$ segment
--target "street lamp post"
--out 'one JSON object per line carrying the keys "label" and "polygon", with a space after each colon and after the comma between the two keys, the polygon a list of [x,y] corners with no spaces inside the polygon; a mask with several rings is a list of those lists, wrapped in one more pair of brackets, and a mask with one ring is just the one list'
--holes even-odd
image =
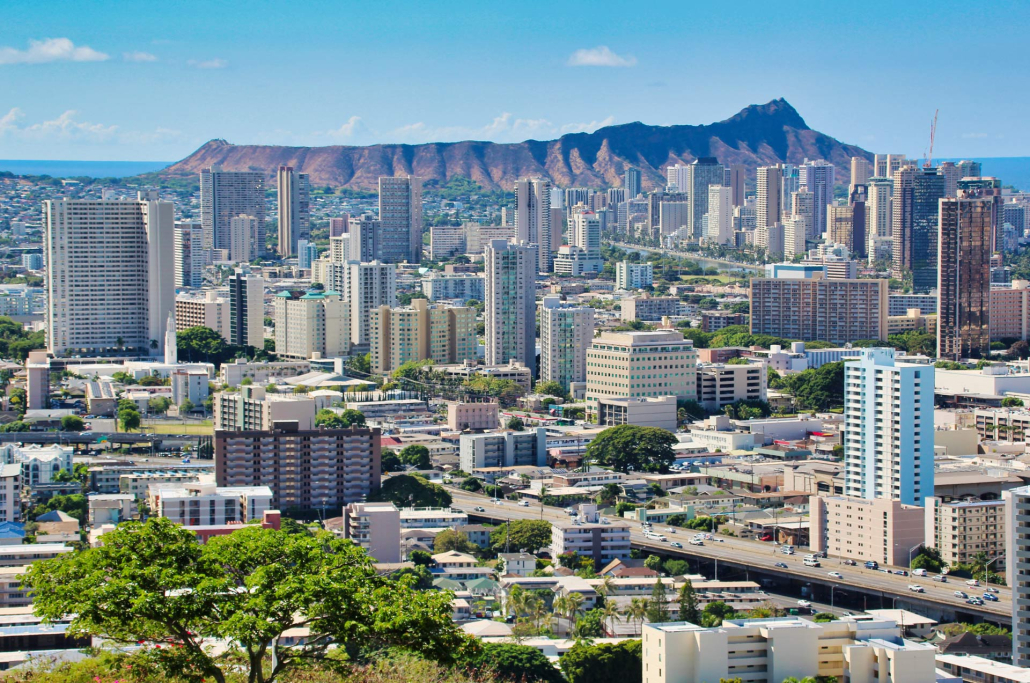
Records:
{"label": "street lamp post", "polygon": [[985,564],[984,571],[984,587],[986,588],[989,584],[989,569],[990,565],[1000,559],[1004,558],[1006,556],[1003,554],[996,557]]}

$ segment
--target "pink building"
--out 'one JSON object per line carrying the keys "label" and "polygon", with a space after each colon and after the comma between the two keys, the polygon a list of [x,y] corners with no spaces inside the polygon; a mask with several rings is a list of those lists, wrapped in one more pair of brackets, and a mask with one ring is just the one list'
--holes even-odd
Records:
{"label": "pink building", "polygon": [[[194,532],[197,536],[200,543],[206,544],[209,539],[215,536],[220,536],[227,535],[248,525],[237,522],[220,525],[209,525],[185,526],[184,528]],[[263,514],[260,526],[263,528],[268,528],[279,530],[281,525],[281,512],[278,510],[266,510]]]}
{"label": "pink building", "polygon": [[840,557],[853,559],[860,562],[871,561],[886,565],[907,567],[911,556],[925,540],[924,508],[887,499],[866,499],[844,496],[812,496],[810,500],[810,546],[813,551],[825,551],[829,558]]}
{"label": "pink building", "polygon": [[1027,339],[1030,335],[1030,282],[1023,280],[1013,280],[1011,287],[1003,286],[991,287],[989,305],[989,319],[990,339],[994,341],[1008,338]]}

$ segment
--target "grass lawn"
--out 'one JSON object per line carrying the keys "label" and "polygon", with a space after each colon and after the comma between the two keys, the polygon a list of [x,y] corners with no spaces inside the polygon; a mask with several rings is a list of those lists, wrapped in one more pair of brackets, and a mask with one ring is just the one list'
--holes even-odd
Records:
{"label": "grass lawn", "polygon": [[213,435],[213,422],[209,420],[182,422],[143,420],[143,432],[163,434],[212,435]]}

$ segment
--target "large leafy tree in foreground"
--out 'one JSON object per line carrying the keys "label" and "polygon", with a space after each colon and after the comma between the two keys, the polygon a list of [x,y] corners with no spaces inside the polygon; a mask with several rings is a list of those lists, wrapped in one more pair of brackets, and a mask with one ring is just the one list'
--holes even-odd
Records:
{"label": "large leafy tree in foreground", "polygon": [[[206,678],[225,683],[227,670],[247,672],[249,683],[273,683],[295,668],[330,656],[358,661],[387,648],[397,648],[448,664],[467,655],[476,646],[451,623],[450,593],[416,591],[408,580],[395,581],[379,576],[361,548],[326,533],[308,536],[249,526],[200,546],[193,533],[165,519],[153,518],[144,523],[128,522],[103,536],[103,546],[32,565],[25,581],[33,591],[35,612],[49,622],[72,613],[72,632],[94,635],[116,642],[141,644],[166,675],[196,682]],[[284,645],[279,638],[290,628],[309,628],[311,634],[304,645]],[[212,647],[215,641],[228,644],[228,652],[216,655]]]}
{"label": "large leafy tree in foreground", "polygon": [[675,454],[672,447],[677,441],[676,436],[664,429],[629,425],[620,425],[605,430],[590,442],[586,449],[585,460],[609,467],[625,473],[631,470],[651,472],[666,472],[675,459]]}

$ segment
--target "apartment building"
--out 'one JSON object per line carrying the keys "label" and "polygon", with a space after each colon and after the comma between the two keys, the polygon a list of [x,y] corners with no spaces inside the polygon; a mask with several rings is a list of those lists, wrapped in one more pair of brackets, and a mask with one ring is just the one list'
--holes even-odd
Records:
{"label": "apartment building", "polygon": [[201,222],[175,222],[174,227],[173,249],[174,257],[174,285],[178,288],[200,288],[203,284],[203,269],[210,261],[210,251],[203,248],[203,232]]}
{"label": "apartment building", "polygon": [[584,382],[586,378],[586,353],[594,335],[594,309],[563,305],[559,296],[544,296],[540,311],[540,379],[546,381],[556,381],[567,391],[572,383]]}
{"label": "apartment building", "polygon": [[278,213],[278,253],[283,257],[296,256],[299,240],[307,237],[310,230],[310,184],[308,174],[301,173],[289,166],[279,166],[277,175]]}
{"label": "apartment building", "polygon": [[351,306],[338,292],[311,290],[303,293],[296,291],[282,291],[274,297],[275,345],[277,356],[302,359],[339,357],[348,355],[351,345]]}
{"label": "apartment building", "polygon": [[[538,246],[531,244],[514,244],[494,239],[485,249],[486,282],[485,293],[485,360],[487,364],[498,364],[513,360],[523,363],[535,375],[536,362],[535,303],[535,282]],[[550,268],[549,252],[544,263]],[[529,226],[536,224],[530,221]]]}
{"label": "apartment building", "polygon": [[605,332],[596,337],[587,352],[586,401],[595,401],[601,398],[674,396],[691,400],[696,398],[696,365],[697,355],[691,340],[685,340],[680,332],[672,331],[657,331],[647,332],[636,331],[632,332]]}
{"label": "apartment building", "polygon": [[229,299],[220,295],[217,291],[209,290],[201,294],[181,293],[176,296],[174,321],[176,332],[181,332],[194,327],[205,327],[216,332],[228,341],[231,335],[231,320]]}
{"label": "apartment building", "polygon": [[750,288],[751,311],[750,326],[751,334],[764,334],[793,340],[808,341],[817,340],[840,344],[866,339],[886,340],[887,334],[887,298],[888,284],[886,280],[842,280],[815,277],[811,278],[752,278]]}
{"label": "apartment building", "polygon": [[936,293],[931,294],[890,294],[888,298],[888,316],[905,315],[909,309],[918,308],[922,314],[927,315],[936,314],[938,306],[938,297]]}
{"label": "apartment building", "polygon": [[404,177],[379,177],[379,220],[381,224],[381,260],[386,263],[394,264],[402,262],[421,263],[422,251],[423,217],[422,198],[422,179],[414,176]]}
{"label": "apartment building", "polygon": [[710,364],[697,366],[696,377],[696,400],[707,410],[711,412],[721,411],[723,407],[741,400],[765,401],[767,397],[767,366],[763,363],[750,363],[746,364]]}
{"label": "apartment building", "polygon": [[401,535],[400,512],[392,502],[378,503],[357,502],[346,505],[343,512],[343,535],[364,549],[369,556],[382,563],[396,563],[401,561]]}
{"label": "apartment building", "polygon": [[199,481],[201,475],[197,473],[167,472],[144,472],[142,473],[130,473],[120,474],[117,479],[117,493],[133,496],[134,499],[141,500],[146,499],[150,487],[154,485],[168,485],[175,486],[187,483],[194,483]]}
{"label": "apartment building", "polygon": [[466,246],[466,232],[464,226],[454,226],[450,225],[440,226],[430,226],[430,258],[436,261],[448,259],[465,252]]}
{"label": "apartment building", "polygon": [[599,398],[596,403],[597,422],[598,426],[616,426],[628,424],[638,426],[655,427],[675,432],[677,428],[677,401],[675,396],[661,396],[656,397],[621,398],[615,397]]}
{"label": "apartment building", "polygon": [[20,520],[22,481],[22,467],[18,464],[2,464],[0,468],[0,523],[7,522],[16,522]]}
{"label": "apartment building", "polygon": [[257,241],[259,250],[263,253],[266,239],[265,228],[266,203],[263,172],[258,171],[236,172],[223,171],[210,168],[201,170],[200,175],[201,207],[201,221],[203,232],[203,246],[208,249],[230,249],[230,223],[232,218],[242,215],[253,216],[258,220]]}
{"label": "apartment building", "polygon": [[413,299],[409,308],[376,307],[370,311],[369,337],[372,372],[385,374],[410,361],[432,360],[436,363],[460,363],[477,358],[477,338],[475,332],[475,310],[471,308],[436,305],[431,304],[425,299]]}
{"label": "apartment building", "polygon": [[745,320],[745,316],[740,313],[734,313],[722,310],[715,310],[713,311],[705,311],[701,313],[702,321],[702,331],[709,333],[715,332],[729,326],[740,325],[744,324]]}
{"label": "apartment building", "polygon": [[158,200],[156,191],[139,192],[137,200],[46,200],[43,204],[44,221],[43,250],[47,266],[44,281],[46,293],[45,321],[48,352],[53,355],[118,353],[152,354],[151,341],[164,340],[167,321],[174,308],[175,288],[174,249],[174,210],[172,202]]}
{"label": "apartment building", "polygon": [[463,273],[444,273],[432,272],[421,279],[422,291],[430,301],[449,300],[456,300],[467,301],[471,299],[482,302],[485,297],[485,276],[481,274]]}
{"label": "apartment building", "polygon": [[379,488],[381,467],[379,429],[358,428],[340,429],[298,429],[296,422],[275,422],[270,430],[228,431],[216,430],[214,439],[215,457],[215,482],[222,487],[268,486],[273,494],[272,505],[277,509],[325,510],[364,500]]}
{"label": "apartment building", "polygon": [[1001,500],[959,500],[945,502],[941,497],[928,497],[925,501],[925,546],[939,549],[945,564],[968,563],[974,555],[984,552],[992,559],[1002,555],[1006,552],[1005,533],[1005,502]]}
{"label": "apartment building", "polygon": [[1009,490],[1002,492],[1002,498],[1005,503],[1006,571],[1007,582],[1012,589],[1012,629],[1013,651],[1012,664],[1022,667],[1030,667],[1030,534],[1026,533],[1027,524],[1030,523],[1030,485]]}
{"label": "apartment building", "polygon": [[798,617],[726,620],[719,627],[707,628],[685,622],[644,624],[642,637],[643,683],[681,683],[740,679],[755,683],[780,683],[786,679],[823,678],[860,683],[903,683],[935,680],[935,646],[903,639],[903,630],[894,621],[858,616],[820,624]]}
{"label": "apartment building", "polygon": [[63,470],[68,472],[72,471],[73,448],[65,446],[55,445],[49,446],[29,445],[23,446],[12,443],[0,445],[0,462],[4,465],[15,465],[21,468],[21,485],[30,488],[35,485],[52,483],[56,474]]}
{"label": "apartment building", "polygon": [[990,288],[989,314],[990,341],[999,341],[1003,339],[1030,339],[1030,282],[1023,280],[1014,280],[1008,285],[995,285]]}
{"label": "apartment building", "polygon": [[288,394],[268,393],[263,386],[241,386],[239,392],[220,392],[215,394],[213,402],[214,426],[215,430],[236,431],[251,431],[270,430],[275,423],[292,421],[297,423],[300,430],[304,431],[313,430],[316,410],[316,403],[314,399],[302,394]]}
{"label": "apartment building", "polygon": [[247,345],[263,349],[264,339],[264,279],[245,270],[237,270],[227,280],[229,291],[230,334],[226,339],[229,343],[242,346]]}
{"label": "apartment building", "polygon": [[647,263],[631,263],[627,261],[621,261],[616,264],[616,271],[615,290],[636,290],[653,285],[653,264],[649,262]]}
{"label": "apartment building", "polygon": [[181,406],[188,401],[195,406],[203,406],[209,394],[209,377],[207,372],[203,370],[191,370],[184,369],[173,371],[170,375],[172,391],[171,401],[174,405]]}
{"label": "apartment building", "polygon": [[471,472],[479,468],[526,466],[534,466],[541,467],[546,465],[546,433],[544,428],[536,428],[520,432],[507,431],[481,434],[461,434],[459,442],[459,465],[464,472]]}
{"label": "apartment building", "polygon": [[351,344],[364,347],[369,344],[371,311],[381,306],[396,307],[396,265],[392,263],[373,262],[367,263],[349,262],[346,266],[345,288],[342,298],[350,303]]}
{"label": "apartment building", "polygon": [[617,521],[610,524],[570,522],[552,523],[552,551],[555,558],[567,553],[576,553],[582,557],[592,558],[596,570],[615,559],[628,559],[630,555],[630,525]]}
{"label": "apartment building", "polygon": [[645,294],[640,296],[627,297],[620,300],[620,316],[623,321],[639,320],[644,321],[659,321],[663,317],[681,315],[681,303],[677,297],[652,297]]}
{"label": "apartment building", "polygon": [[468,379],[477,375],[487,377],[496,380],[510,380],[522,386],[528,394],[531,388],[532,375],[529,367],[516,360],[505,364],[489,365],[477,365],[470,363],[454,366],[438,368],[450,376]]}
{"label": "apartment building", "polygon": [[252,519],[260,519],[266,510],[272,509],[272,490],[267,486],[242,486],[232,487],[218,486],[213,483],[187,483],[183,484],[151,484],[148,490],[147,501],[153,515],[166,518],[185,526],[220,525],[235,522],[243,524]]}
{"label": "apartment building", "polygon": [[0,545],[0,567],[22,567],[39,561],[53,559],[77,551],[74,547],[60,543],[33,543],[21,545]]}
{"label": "apartment building", "polygon": [[810,500],[810,548],[818,552],[825,551],[828,556],[850,558],[860,561],[873,561],[888,565],[908,567],[912,555],[925,540],[925,520],[923,507],[883,498],[868,499],[845,496],[812,496]]}
{"label": "apartment building", "polygon": [[447,424],[449,429],[457,431],[483,431],[499,428],[499,404],[494,402],[474,403],[458,403],[447,403]]}
{"label": "apartment building", "polygon": [[515,209],[514,218],[515,240],[520,243],[537,245],[535,257],[537,261],[533,272],[547,273],[552,271],[551,258],[552,252],[557,250],[558,245],[552,243],[551,184],[549,180],[538,178],[521,178],[516,181],[514,189],[515,193]]}

